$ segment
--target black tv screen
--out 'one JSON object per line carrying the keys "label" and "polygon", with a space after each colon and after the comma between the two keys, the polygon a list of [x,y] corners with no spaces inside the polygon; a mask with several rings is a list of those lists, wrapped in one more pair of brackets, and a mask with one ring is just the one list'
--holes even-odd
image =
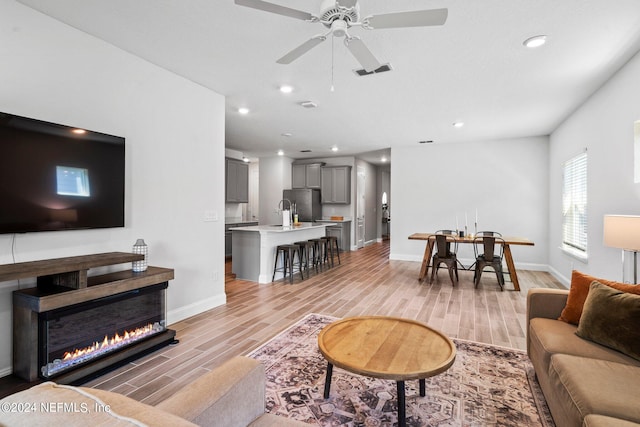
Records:
{"label": "black tv screen", "polygon": [[44,231],[120,227],[124,226],[125,155],[125,138],[4,113],[0,113],[0,234]]}

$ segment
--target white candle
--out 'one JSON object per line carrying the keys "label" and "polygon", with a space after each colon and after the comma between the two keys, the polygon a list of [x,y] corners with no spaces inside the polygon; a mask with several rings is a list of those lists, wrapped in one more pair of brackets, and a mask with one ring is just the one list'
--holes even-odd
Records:
{"label": "white candle", "polygon": [[476,225],[478,222],[478,211],[476,207],[475,220]]}
{"label": "white candle", "polygon": [[458,232],[459,228],[457,214],[456,213],[455,219],[456,217],[456,229]]}
{"label": "white candle", "polygon": [[468,225],[468,221],[467,214],[465,211],[465,227],[469,226]]}

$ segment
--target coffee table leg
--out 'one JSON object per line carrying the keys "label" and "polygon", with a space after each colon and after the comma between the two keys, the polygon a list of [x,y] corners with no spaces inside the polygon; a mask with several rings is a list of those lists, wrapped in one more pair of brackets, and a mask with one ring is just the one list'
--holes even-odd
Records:
{"label": "coffee table leg", "polygon": [[331,381],[333,366],[331,363],[328,363],[324,390],[324,398],[328,400],[330,392]]}
{"label": "coffee table leg", "polygon": [[426,393],[426,380],[424,379],[419,379],[419,392],[421,397],[425,397]]}
{"label": "coffee table leg", "polygon": [[398,427],[406,427],[406,413],[405,390],[405,381],[397,381],[398,410]]}

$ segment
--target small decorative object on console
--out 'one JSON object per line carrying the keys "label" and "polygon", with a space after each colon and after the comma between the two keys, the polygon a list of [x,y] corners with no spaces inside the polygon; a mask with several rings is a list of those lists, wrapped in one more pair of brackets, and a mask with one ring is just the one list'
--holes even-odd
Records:
{"label": "small decorative object on console", "polygon": [[132,253],[144,255],[144,259],[140,261],[132,261],[132,270],[135,272],[142,272],[147,270],[148,264],[148,247],[146,243],[145,243],[143,239],[137,239],[133,247]]}

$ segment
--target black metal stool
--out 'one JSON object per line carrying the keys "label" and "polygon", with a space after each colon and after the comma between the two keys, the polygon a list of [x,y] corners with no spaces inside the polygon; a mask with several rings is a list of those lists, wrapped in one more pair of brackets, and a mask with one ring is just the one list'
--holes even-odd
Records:
{"label": "black metal stool", "polygon": [[308,273],[311,262],[315,268],[317,273],[317,265],[315,262],[315,243],[311,241],[298,241],[293,244],[300,246],[302,256],[301,260],[304,260],[305,269]]}
{"label": "black metal stool", "polygon": [[[297,264],[294,262],[296,253],[298,254],[297,270],[300,274],[301,278],[304,279],[302,268],[302,259],[300,246],[295,244],[277,245],[272,281],[274,281],[277,272],[282,272],[285,279],[287,275],[287,270],[289,273],[289,279],[290,283],[293,283],[294,266]],[[278,259],[281,252],[283,255],[283,267],[278,269]]]}
{"label": "black metal stool", "polygon": [[323,238],[316,238],[312,239],[307,240],[313,243],[314,247],[314,253],[313,262],[315,266],[321,265],[326,257],[325,253],[327,249],[327,240]]}
{"label": "black metal stool", "polygon": [[320,239],[326,241],[326,249],[324,254],[324,258],[325,262],[329,262],[329,258],[330,256],[331,266],[332,268],[334,265],[334,254],[337,255],[339,264],[341,264],[338,243],[338,238],[335,236],[325,236]]}

